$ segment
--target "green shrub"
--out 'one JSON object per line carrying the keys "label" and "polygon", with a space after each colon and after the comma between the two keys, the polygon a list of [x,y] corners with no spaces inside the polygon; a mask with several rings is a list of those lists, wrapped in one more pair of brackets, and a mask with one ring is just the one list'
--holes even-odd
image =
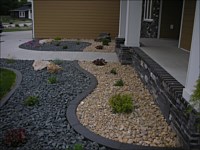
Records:
{"label": "green shrub", "polygon": [[121,95],[122,94],[118,94],[113,96],[109,99],[109,104],[112,108],[112,111],[115,113],[128,113],[132,112],[134,108],[133,101],[131,96],[127,94]]}
{"label": "green shrub", "polygon": [[19,24],[15,24],[15,27],[20,27]]}
{"label": "green shrub", "polygon": [[26,24],[24,24],[24,27],[28,27],[28,25]]}
{"label": "green shrub", "polygon": [[26,98],[24,102],[25,105],[28,106],[33,106],[39,103],[39,101],[37,97],[35,96],[30,96]]}
{"label": "green shrub", "polygon": [[11,58],[9,59],[8,60],[7,58],[6,63],[11,64],[15,63],[15,60]]}
{"label": "green shrub", "polygon": [[57,82],[57,80],[55,76],[50,77],[48,79],[48,83],[53,84]]}
{"label": "green shrub", "polygon": [[60,42],[56,42],[55,45],[56,46],[60,46]]}
{"label": "green shrub", "polygon": [[114,85],[115,86],[124,86],[124,83],[122,79],[118,80],[117,80]]}
{"label": "green shrub", "polygon": [[63,49],[68,49],[68,46],[66,44],[64,47],[63,45]]}
{"label": "green shrub", "polygon": [[112,68],[110,72],[112,74],[116,75],[117,73],[116,68]]}
{"label": "green shrub", "polygon": [[83,148],[82,144],[75,144],[73,150],[83,150]]}
{"label": "green shrub", "polygon": [[109,43],[109,40],[107,39],[102,39],[102,45],[107,45],[108,47]]}
{"label": "green shrub", "polygon": [[60,40],[62,39],[59,37],[56,37],[53,39],[57,41]]}
{"label": "green shrub", "polygon": [[63,61],[59,59],[55,59],[54,61],[53,59],[53,63],[58,64],[56,65],[61,65]]}

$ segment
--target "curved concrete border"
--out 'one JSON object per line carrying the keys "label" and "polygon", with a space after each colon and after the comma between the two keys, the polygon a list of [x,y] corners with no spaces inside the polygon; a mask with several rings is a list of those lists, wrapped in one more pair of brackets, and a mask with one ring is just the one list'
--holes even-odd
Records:
{"label": "curved concrete border", "polygon": [[109,148],[120,150],[183,150],[180,148],[175,148],[161,147],[157,147],[143,146],[131,144],[122,143],[112,140],[105,138],[92,132],[81,124],[78,119],[76,114],[76,110],[80,102],[96,88],[98,82],[96,78],[90,73],[80,67],[77,61],[74,61],[74,66],[78,69],[84,73],[88,76],[89,76],[91,80],[91,84],[89,88],[85,91],[79,95],[72,101],[69,104],[67,110],[67,118],[70,124],[76,132],[80,133],[82,135],[86,138],[99,144],[105,146]]}
{"label": "curved concrete border", "polygon": [[13,85],[11,90],[9,90],[11,91],[7,93],[0,101],[0,108],[5,104],[15,91],[19,86],[22,80],[22,76],[21,72],[20,72],[17,70],[10,68],[2,67],[0,68],[6,69],[12,71],[16,74],[16,77],[14,85]]}

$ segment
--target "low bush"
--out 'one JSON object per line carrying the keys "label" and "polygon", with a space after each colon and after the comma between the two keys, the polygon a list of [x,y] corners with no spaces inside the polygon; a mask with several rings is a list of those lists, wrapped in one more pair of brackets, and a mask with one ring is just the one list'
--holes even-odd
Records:
{"label": "low bush", "polygon": [[59,59],[55,59],[54,61],[53,59],[53,63],[57,65],[61,65],[63,61]]}
{"label": "low bush", "polygon": [[108,63],[104,60],[106,59],[97,59],[93,61],[93,65],[94,64],[98,66],[102,66],[107,64]]}
{"label": "low bush", "polygon": [[57,42],[53,45],[57,46],[60,46],[60,42]]}
{"label": "low bush", "polygon": [[28,27],[28,25],[26,24],[24,24],[24,27]]}
{"label": "low bush", "polygon": [[102,45],[107,45],[108,47],[109,43],[109,40],[107,39],[102,39]]}
{"label": "low bush", "polygon": [[63,49],[68,49],[68,46],[66,44],[64,47],[63,45]]}
{"label": "low bush", "polygon": [[56,37],[53,39],[57,41],[60,40],[62,39],[59,37]]}
{"label": "low bush", "polygon": [[55,76],[50,77],[48,79],[48,83],[53,84],[57,82],[57,80]]}
{"label": "low bush", "polygon": [[112,108],[112,111],[115,113],[130,113],[132,112],[134,108],[133,101],[131,96],[127,94],[121,95],[122,94],[118,94],[113,96],[109,99],[109,104]]}
{"label": "low bush", "polygon": [[29,96],[29,97],[25,99],[24,104],[27,106],[33,106],[39,103],[39,101],[37,97],[35,96]]}
{"label": "low bush", "polygon": [[5,133],[4,138],[4,143],[8,146],[16,147],[21,145],[25,143],[27,139],[26,140],[26,136],[25,129],[12,129],[10,130],[9,130]]}
{"label": "low bush", "polygon": [[117,73],[116,68],[112,68],[110,72],[112,74],[116,75]]}
{"label": "low bush", "polygon": [[78,41],[77,40],[76,45],[80,45],[80,42]]}
{"label": "low bush", "polygon": [[15,27],[20,27],[19,24],[15,24]]}
{"label": "low bush", "polygon": [[124,86],[124,83],[122,79],[120,79],[116,81],[114,85],[115,86]]}

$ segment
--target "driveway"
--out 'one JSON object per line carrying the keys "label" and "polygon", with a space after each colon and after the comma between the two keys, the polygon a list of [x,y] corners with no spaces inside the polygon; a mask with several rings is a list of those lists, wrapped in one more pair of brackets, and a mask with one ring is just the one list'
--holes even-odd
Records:
{"label": "driveway", "polygon": [[0,58],[8,58],[26,60],[52,60],[56,59],[69,60],[78,60],[82,61],[84,60],[88,61],[92,61],[96,59],[101,58],[105,59],[106,61],[113,62],[118,62],[118,59],[116,53],[110,53],[90,52],[62,52],[42,51],[38,51],[26,50],[19,48],[19,45],[28,41],[32,40],[32,31],[22,31],[18,32],[5,32],[1,33],[0,40],[1,47],[0,52]]}

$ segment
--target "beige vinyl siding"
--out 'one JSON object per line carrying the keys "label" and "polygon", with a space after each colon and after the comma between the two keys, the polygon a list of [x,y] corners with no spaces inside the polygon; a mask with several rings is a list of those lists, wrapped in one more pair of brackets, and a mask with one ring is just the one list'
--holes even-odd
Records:
{"label": "beige vinyl siding", "polygon": [[118,32],[119,20],[119,9],[120,5],[119,0],[34,0],[34,16],[35,34],[35,38],[52,38],[56,37],[69,38],[96,38],[99,33],[104,32],[109,32],[113,38],[117,36]]}
{"label": "beige vinyl siding", "polygon": [[186,50],[190,50],[191,46],[192,35],[193,31],[194,18],[195,12],[196,0],[185,0],[185,4],[183,17],[182,28],[181,39],[180,44],[180,48],[182,48]]}

